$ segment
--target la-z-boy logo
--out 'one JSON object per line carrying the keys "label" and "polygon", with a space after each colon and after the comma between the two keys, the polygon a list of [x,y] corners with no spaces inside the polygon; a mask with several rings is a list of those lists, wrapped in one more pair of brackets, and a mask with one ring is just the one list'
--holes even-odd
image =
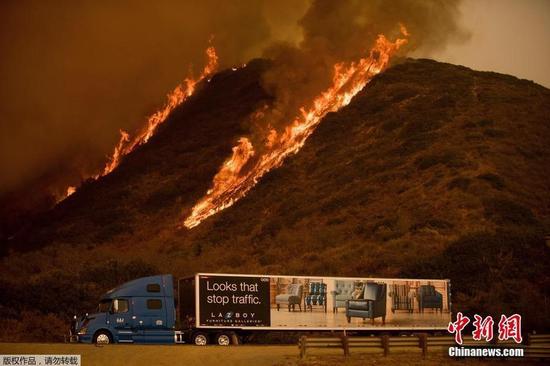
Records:
{"label": "la-z-boy logo", "polygon": [[237,313],[229,312],[225,313],[225,314],[221,312],[216,313],[212,312],[211,311],[210,318],[225,319],[227,320],[232,319],[254,319],[256,313],[251,312],[249,313],[241,313],[235,312]]}

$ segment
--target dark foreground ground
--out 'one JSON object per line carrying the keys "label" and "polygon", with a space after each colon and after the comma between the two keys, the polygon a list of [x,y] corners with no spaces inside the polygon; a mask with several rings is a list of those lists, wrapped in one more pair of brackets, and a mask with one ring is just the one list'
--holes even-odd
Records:
{"label": "dark foreground ground", "polygon": [[[275,365],[279,366],[302,365],[395,365],[395,364],[408,366],[417,365],[440,365],[444,364],[459,365],[497,365],[502,364],[503,360],[479,360],[475,359],[461,360],[451,359],[438,352],[431,354],[424,360],[418,352],[406,352],[383,357],[379,352],[373,353],[361,353],[353,354],[347,358],[342,357],[341,350],[326,350],[314,351],[301,361],[298,356],[298,348],[294,346],[243,346],[221,347],[215,346],[199,347],[183,345],[168,345],[164,346],[148,345],[114,345],[102,347],[97,347],[92,345],[74,344],[10,343],[0,343],[0,354],[81,354],[82,366],[97,365],[205,365]],[[530,361],[508,359],[505,365],[536,365],[541,363]]]}

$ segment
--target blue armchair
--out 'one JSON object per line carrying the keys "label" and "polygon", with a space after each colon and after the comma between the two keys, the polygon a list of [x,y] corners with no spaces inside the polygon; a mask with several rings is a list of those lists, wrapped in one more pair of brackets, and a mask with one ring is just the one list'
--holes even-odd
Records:
{"label": "blue armchair", "polygon": [[277,295],[275,299],[276,299],[277,311],[281,310],[280,309],[280,305],[283,304],[288,306],[288,311],[294,310],[296,305],[298,305],[301,312],[302,293],[303,288],[302,284],[290,284],[287,288],[287,293]]}
{"label": "blue armchair", "polygon": [[335,280],[335,290],[331,291],[332,298],[333,302],[333,312],[337,312],[339,308],[346,308],[346,301],[353,299],[352,293],[354,292],[355,288],[354,281],[344,280]]}
{"label": "blue armchair", "polygon": [[327,303],[326,298],[327,290],[327,286],[325,283],[317,282],[311,282],[309,285],[309,291],[305,298],[305,306],[306,312],[308,308],[313,312],[313,306],[318,305],[323,307],[325,312],[327,311]]}
{"label": "blue armchair", "polygon": [[425,308],[430,308],[435,309],[436,313],[438,309],[441,313],[443,309],[443,298],[442,294],[435,290],[434,286],[430,285],[420,285],[417,294],[417,298],[419,306],[419,311],[423,313]]}
{"label": "blue armchair", "polygon": [[382,317],[382,324],[385,325],[386,309],[386,284],[380,284],[372,282],[367,282],[364,286],[362,295],[359,299],[349,300],[346,301],[346,314],[348,323],[350,323],[352,317],[360,317],[365,319],[367,318],[371,319],[372,324],[374,324],[374,319],[378,317]]}

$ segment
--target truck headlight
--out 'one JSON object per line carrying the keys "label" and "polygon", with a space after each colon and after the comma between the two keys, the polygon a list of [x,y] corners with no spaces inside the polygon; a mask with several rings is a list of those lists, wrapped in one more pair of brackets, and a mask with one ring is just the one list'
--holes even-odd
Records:
{"label": "truck headlight", "polygon": [[87,331],[87,328],[86,327],[82,327],[82,329],[81,327],[77,334],[80,335],[85,335]]}

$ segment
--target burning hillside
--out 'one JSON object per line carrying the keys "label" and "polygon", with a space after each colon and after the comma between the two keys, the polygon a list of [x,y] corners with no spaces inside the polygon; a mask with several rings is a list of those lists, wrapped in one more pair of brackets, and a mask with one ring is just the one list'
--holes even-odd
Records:
{"label": "burning hillside", "polygon": [[[211,33],[214,37],[217,50],[212,47],[207,50],[208,62],[196,79],[190,77],[171,92],[165,105],[150,117],[143,126],[126,120],[140,121],[135,112],[155,109],[135,106],[148,103],[132,98],[126,103],[116,103],[116,116],[111,102],[107,103],[112,115],[108,116],[88,98],[92,84],[100,84],[100,101],[120,100],[115,88],[111,90],[103,81],[78,82],[86,92],[84,96],[76,99],[86,101],[84,108],[87,112],[56,119],[56,124],[77,120],[94,132],[76,133],[66,128],[47,143],[75,145],[70,149],[59,147],[55,162],[42,163],[39,170],[25,172],[31,178],[14,178],[10,185],[12,189],[6,199],[0,198],[13,224],[5,229],[9,236],[28,221],[25,217],[29,191],[43,204],[57,201],[75,193],[80,185],[112,173],[130,153],[149,142],[174,108],[189,98],[198,83],[215,69],[219,60],[225,68],[246,63],[251,54],[273,60],[273,65],[261,77],[262,88],[273,98],[246,117],[244,133],[233,140],[237,153],[250,144],[254,152],[246,163],[233,161],[230,153],[224,157],[228,162],[229,169],[221,167],[211,178],[211,185],[196,202],[192,211],[184,213],[178,224],[190,227],[242,197],[265,172],[281,164],[285,157],[298,150],[325,114],[341,107],[375,74],[387,66],[389,56],[397,51],[402,55],[420,48],[424,52],[442,48],[450,41],[462,40],[466,34],[458,24],[458,1],[432,3],[401,0],[388,7],[382,2],[340,2],[314,1],[303,6],[279,4],[269,7],[295,11],[292,37],[262,39],[262,43],[257,39],[248,39],[254,32],[247,28],[243,38],[242,21],[234,22],[233,11],[243,15],[263,10],[263,6],[231,6],[232,12],[215,11],[222,5],[206,2],[196,5],[199,10],[219,20],[210,22],[216,28],[206,33],[194,28],[192,33],[201,35],[185,53],[193,54]],[[146,80],[155,79],[155,73],[162,77],[164,70],[150,69],[146,63],[146,74],[131,77],[132,88],[123,87],[124,94],[150,94],[148,85],[139,83],[142,77]],[[143,59],[162,59],[170,57],[170,52],[147,52]],[[58,108],[62,117],[76,108],[69,103]],[[42,204],[28,211],[30,217],[44,209]],[[103,130],[93,127],[97,123],[112,122]],[[131,64],[116,68],[122,77]],[[131,60],[124,58],[123,63],[142,63],[137,56]],[[31,155],[26,157],[35,163],[45,157]],[[407,38],[400,24],[405,24],[412,36]],[[117,144],[112,142],[117,130],[121,132]],[[262,15],[249,17],[260,22],[265,21]],[[163,39],[180,33],[176,29],[168,36],[163,33]],[[182,42],[166,42],[175,48]],[[222,181],[229,173],[232,183]],[[114,70],[116,65],[108,64],[106,70]],[[120,116],[126,109],[134,112]],[[21,171],[26,169],[20,165],[15,164]],[[223,23],[223,33],[217,29]],[[56,103],[46,103],[53,108]],[[408,41],[403,48],[403,39]]]}
{"label": "burning hillside", "polygon": [[[241,236],[254,245],[249,250],[259,245],[269,253],[272,241],[287,241],[288,229],[305,242],[318,242],[317,232],[302,231],[311,225],[332,232],[345,243],[351,240],[384,241],[403,237],[418,238],[431,237],[435,243],[442,243],[464,231],[483,229],[508,218],[483,195],[495,194],[501,202],[513,202],[518,196],[520,206],[530,208],[522,216],[547,220],[547,208],[540,204],[547,192],[536,187],[547,187],[543,166],[547,125],[542,122],[548,106],[546,89],[508,77],[474,72],[467,69],[426,61],[409,61],[378,75],[343,108],[322,118],[316,128],[296,135],[297,150],[275,150],[277,159],[271,160],[266,146],[289,147],[277,132],[268,133],[267,145],[251,145],[257,140],[243,121],[262,118],[261,112],[275,100],[262,89],[261,76],[274,66],[271,62],[256,60],[236,71],[227,70],[213,76],[210,82],[172,112],[154,138],[125,158],[118,168],[101,180],[88,182],[50,213],[34,223],[33,229],[21,233],[11,240],[11,248],[34,248],[55,243],[78,243],[95,247],[100,243],[132,243],[133,247],[147,248],[146,242],[164,247],[174,240],[184,246],[223,244]],[[183,214],[190,213],[212,184],[212,176],[237,188],[219,199],[249,191],[244,200],[192,230],[177,230]],[[267,173],[252,190],[248,190],[256,181],[256,169],[280,165],[278,158],[287,158],[284,165]],[[498,100],[529,101],[531,108],[510,110]],[[528,160],[524,168],[508,169],[503,157]],[[521,137],[511,137],[519,134],[513,121],[522,121]]]}
{"label": "burning hillside", "polygon": [[[254,124],[268,126],[260,154],[255,154],[253,145],[247,137],[240,137],[238,145],[233,148],[233,154],[222,166],[214,178],[212,187],[207,193],[193,208],[191,214],[185,221],[184,225],[189,228],[193,228],[206,218],[230,206],[245,195],[258,181],[261,177],[272,169],[280,166],[288,155],[299,151],[321,120],[327,113],[336,111],[348,104],[351,100],[372,78],[386,68],[392,55],[407,41],[403,38],[394,42],[388,41],[384,35],[379,36],[369,55],[355,62],[347,63],[337,63],[334,67],[332,85],[312,101],[308,107],[304,106],[300,108],[300,114],[280,132],[274,129],[268,121],[259,121],[267,118],[268,112],[261,110],[253,115]],[[406,28],[401,26],[402,36],[408,36]]]}
{"label": "burning hillside", "polygon": [[214,47],[207,47],[206,54],[208,58],[207,63],[199,76],[195,79],[191,77],[185,79],[184,83],[179,85],[167,96],[168,100],[164,107],[148,118],[147,122],[143,129],[131,138],[127,132],[121,130],[121,138],[108,162],[101,173],[93,177],[96,179],[110,173],[119,165],[122,158],[132,152],[138,146],[147,143],[155,132],[159,125],[163,123],[172,111],[194,93],[196,84],[200,82],[215,71],[218,65],[218,58]]}
{"label": "burning hillside", "polygon": [[[215,71],[218,65],[218,58],[214,47],[211,46],[206,49],[206,53],[208,60],[199,76],[195,79],[191,77],[186,78],[182,84],[177,85],[173,91],[168,94],[166,104],[158,111],[149,117],[146,124],[132,137],[125,130],[120,130],[120,139],[113,152],[101,172],[92,175],[92,179],[96,180],[110,173],[119,166],[122,159],[137,147],[148,142],[150,138],[154,135],[159,125],[163,123],[172,111],[194,93],[196,85]],[[66,191],[66,195],[61,197],[60,201],[76,192],[77,187],[69,186]]]}
{"label": "burning hillside", "polygon": [[[522,314],[528,328],[549,327],[550,253],[544,239],[550,229],[550,124],[550,90],[532,82],[505,75],[411,57],[428,57],[468,38],[457,0],[439,1],[394,0],[344,1],[223,2],[206,0],[182,5],[133,4],[130,11],[88,4],[61,8],[40,3],[3,5],[8,36],[0,46],[13,51],[3,69],[10,70],[1,102],[10,128],[4,134],[4,179],[0,186],[0,339],[9,339],[5,330],[18,326],[21,341],[36,327],[36,334],[52,334],[40,326],[53,320],[60,324],[75,310],[94,305],[98,295],[125,279],[161,272],[183,277],[195,272],[320,274],[351,277],[451,278],[453,285],[453,304],[465,312]],[[164,97],[189,65],[189,76]],[[50,22],[54,12],[60,24]]]}
{"label": "burning hillside", "polygon": [[[547,250],[541,235],[549,224],[550,183],[545,168],[550,165],[550,128],[546,117],[550,112],[550,91],[533,83],[500,74],[476,72],[465,68],[426,60],[401,62],[376,76],[343,108],[324,117],[298,153],[287,156],[283,165],[268,172],[244,198],[190,230],[176,228],[182,217],[201,199],[231,152],[244,160],[256,157],[244,140],[240,149],[233,143],[249,133],[244,122],[274,100],[261,86],[261,78],[274,63],[256,59],[238,71],[221,71],[172,113],[152,139],[126,157],[115,171],[99,180],[90,182],[9,242],[12,249],[28,250],[25,254],[14,251],[3,258],[2,278],[10,282],[8,289],[24,285],[20,278],[32,278],[38,288],[63,283],[81,283],[88,269],[111,276],[112,270],[97,265],[124,251],[124,262],[137,259],[178,276],[200,271],[253,272],[352,275],[451,277],[457,306],[472,309],[500,304],[526,315],[526,319],[548,319],[539,295],[548,289]],[[476,258],[500,258],[496,261],[454,261],[463,245]],[[485,292],[491,277],[506,278],[506,288]],[[507,303],[508,291],[515,291],[524,302]],[[95,275],[82,288],[97,288]],[[22,307],[26,301],[15,296],[10,297]],[[35,308],[49,309],[47,303],[36,303]]]}

